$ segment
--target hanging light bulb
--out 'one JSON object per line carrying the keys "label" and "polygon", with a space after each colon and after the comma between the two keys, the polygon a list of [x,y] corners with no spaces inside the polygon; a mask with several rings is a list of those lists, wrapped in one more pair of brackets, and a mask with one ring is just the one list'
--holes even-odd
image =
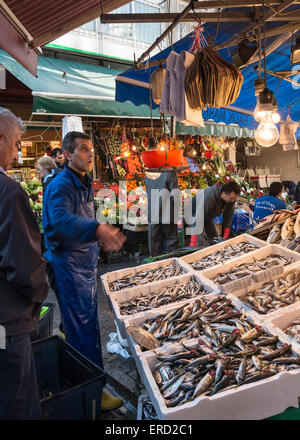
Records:
{"label": "hanging light bulb", "polygon": [[274,96],[273,99],[273,109],[272,122],[276,124],[280,122],[281,118],[279,113],[278,112],[278,108],[277,101]]}
{"label": "hanging light bulb", "polygon": [[196,156],[196,150],[193,150],[193,154],[192,152],[193,156]]}
{"label": "hanging light bulb", "polygon": [[259,96],[257,100],[257,104],[253,115],[255,119],[257,122],[261,122],[265,121],[273,114],[274,110],[273,102],[274,98],[273,93],[272,91],[265,87],[263,91],[259,93]]}
{"label": "hanging light bulb", "polygon": [[130,153],[127,151],[125,151],[124,156],[127,157],[128,157]]}
{"label": "hanging light bulb", "polygon": [[132,147],[133,152],[134,151],[136,151],[136,146],[134,144]]}
{"label": "hanging light bulb", "polygon": [[276,143],[278,143],[277,142],[279,138],[279,132],[276,126],[273,122],[269,121],[271,122],[261,122],[255,132],[255,139],[260,146],[265,147],[270,147]]}
{"label": "hanging light bulb", "polygon": [[206,166],[207,165],[203,164],[202,169],[205,170],[206,170]]}

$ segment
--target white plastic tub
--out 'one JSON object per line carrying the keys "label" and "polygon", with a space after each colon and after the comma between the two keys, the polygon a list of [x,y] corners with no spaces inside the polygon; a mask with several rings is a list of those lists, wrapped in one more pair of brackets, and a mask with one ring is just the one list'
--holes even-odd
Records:
{"label": "white plastic tub", "polygon": [[150,352],[141,358],[141,370],[143,373],[142,379],[157,413],[159,420],[252,420],[263,419],[281,413],[289,407],[294,407],[298,408],[298,399],[300,395],[300,368],[289,372],[282,372],[263,380],[219,393],[211,397],[206,396],[197,398],[191,402],[172,408],[168,408],[153,377],[152,373],[157,363],[156,355]]}
{"label": "white plastic tub", "polygon": [[[101,280],[102,286],[104,291],[107,295],[116,294],[116,295],[124,289],[117,291],[109,289],[109,283],[113,282],[124,277],[124,276],[133,275],[149,270],[154,269],[172,264],[172,263],[176,265],[181,267],[184,273],[178,276],[170,277],[168,281],[173,280],[178,278],[186,273],[192,272],[189,266],[178,258],[171,258],[143,265],[136,266],[107,273],[101,276]],[[153,284],[162,280],[154,281],[147,284]],[[145,286],[145,284],[141,284],[141,286]]]}
{"label": "white plastic tub", "polygon": [[[152,310],[154,313],[158,313],[162,308],[167,307],[163,305],[159,307],[140,312],[130,315],[122,315],[120,312],[120,305],[125,302],[131,299],[143,296],[148,296],[150,297],[160,291],[163,287],[167,287],[186,284],[193,278],[200,284],[204,286],[208,293],[214,292],[218,294],[220,293],[220,289],[215,288],[215,285],[208,280],[203,278],[200,274],[187,274],[179,277],[171,281],[170,279],[161,281],[156,283],[151,283],[147,285],[130,289],[125,289],[116,294],[110,294],[111,309],[118,324],[118,328],[123,338],[127,338],[127,334],[124,322],[128,319],[141,317],[144,318],[146,313]],[[188,303],[192,300],[195,300],[198,296],[202,296],[202,294],[196,296],[168,304],[168,306],[174,305],[178,307],[183,304]]]}
{"label": "white plastic tub", "polygon": [[217,275],[228,272],[237,266],[242,263],[250,263],[254,261],[254,259],[259,260],[272,255],[279,255],[291,260],[291,263],[285,266],[281,264],[270,269],[258,271],[254,275],[250,275],[237,280],[235,280],[219,286],[223,293],[230,293],[236,290],[249,288],[254,283],[271,279],[278,275],[288,268],[292,267],[295,263],[300,261],[300,254],[296,252],[286,249],[279,245],[273,244],[252,252],[223,264],[207,270],[203,271],[202,275],[210,280],[217,285],[214,280]]}
{"label": "white plastic tub", "polygon": [[259,322],[265,322],[282,311],[286,310],[290,310],[290,308],[299,304],[300,306],[300,302],[295,302],[294,304],[283,306],[280,308],[269,312],[265,314],[259,312],[254,309],[249,305],[243,301],[242,297],[250,293],[263,287],[264,284],[271,282],[278,278],[285,276],[290,272],[296,270],[300,270],[300,261],[297,264],[286,266],[281,274],[273,277],[269,277],[269,278],[257,283],[251,283],[239,289],[233,291],[227,295],[232,301],[239,310],[243,308],[247,311],[251,312],[252,316]]}
{"label": "white plastic tub", "polygon": [[292,345],[294,351],[300,354],[300,344],[291,336],[285,333],[285,329],[290,326],[293,322],[300,317],[300,302],[296,303],[288,306],[283,309],[280,309],[265,321],[269,329],[272,333],[276,334],[283,340],[287,343]]}
{"label": "white plastic tub", "polygon": [[[191,266],[191,269],[196,270],[192,267],[192,263],[199,261],[209,255],[213,254],[218,251],[222,250],[228,246],[231,246],[242,243],[249,243],[255,245],[259,249],[267,246],[266,242],[248,234],[243,234],[235,237],[229,240],[225,241],[195,252],[186,256],[181,257],[181,261],[182,260]],[[225,260],[224,262],[216,263],[215,267],[218,265],[222,265],[225,261],[227,262],[241,257],[235,257]],[[249,256],[250,253],[244,254]]]}

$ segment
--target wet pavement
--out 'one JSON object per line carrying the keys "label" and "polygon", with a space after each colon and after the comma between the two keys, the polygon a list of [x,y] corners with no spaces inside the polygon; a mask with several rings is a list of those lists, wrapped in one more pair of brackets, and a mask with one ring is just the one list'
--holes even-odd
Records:
{"label": "wet pavement", "polygon": [[[137,257],[129,259],[128,256],[121,257],[117,260],[112,260],[105,263],[100,263],[98,271],[98,313],[100,328],[102,348],[103,362],[107,380],[107,386],[114,395],[122,397],[124,402],[123,406],[117,410],[111,411],[106,411],[101,413],[101,419],[110,420],[137,420],[138,400],[139,396],[146,392],[140,380],[133,357],[126,359],[118,354],[112,354],[107,351],[106,347],[107,343],[110,339],[109,335],[116,332],[116,328],[114,322],[113,314],[109,307],[106,296],[101,287],[100,276],[108,272],[139,265],[143,260],[145,256]],[[59,325],[61,321],[59,307],[54,293],[51,289],[46,302],[55,303],[53,318],[53,334],[60,334]],[[130,353],[129,349],[126,350]]]}

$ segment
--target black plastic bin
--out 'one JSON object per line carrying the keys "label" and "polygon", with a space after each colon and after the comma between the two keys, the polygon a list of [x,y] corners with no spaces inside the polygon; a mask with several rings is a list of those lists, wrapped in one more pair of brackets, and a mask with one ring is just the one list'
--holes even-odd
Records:
{"label": "black plastic bin", "polygon": [[37,329],[30,334],[31,341],[33,341],[46,338],[50,336],[52,336],[53,330],[53,317],[55,304],[53,303],[43,303],[43,307],[47,307],[48,309],[44,315],[40,318]]}
{"label": "black plastic bin", "polygon": [[31,343],[33,351],[42,409],[42,419],[47,420],[91,420],[100,418],[102,389],[104,385],[105,372],[82,355],[63,339],[56,335],[51,337]]}

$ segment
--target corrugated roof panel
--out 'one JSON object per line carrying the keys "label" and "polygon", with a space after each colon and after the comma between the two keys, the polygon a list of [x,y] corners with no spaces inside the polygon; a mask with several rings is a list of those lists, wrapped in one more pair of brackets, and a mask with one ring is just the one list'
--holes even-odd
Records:
{"label": "corrugated roof panel", "polygon": [[[46,44],[74,28],[78,27],[101,15],[102,11],[100,0],[24,0],[4,0],[7,5],[18,19],[31,35],[38,44],[34,44],[34,46]],[[102,0],[103,11],[107,13],[129,2],[129,0]]]}

